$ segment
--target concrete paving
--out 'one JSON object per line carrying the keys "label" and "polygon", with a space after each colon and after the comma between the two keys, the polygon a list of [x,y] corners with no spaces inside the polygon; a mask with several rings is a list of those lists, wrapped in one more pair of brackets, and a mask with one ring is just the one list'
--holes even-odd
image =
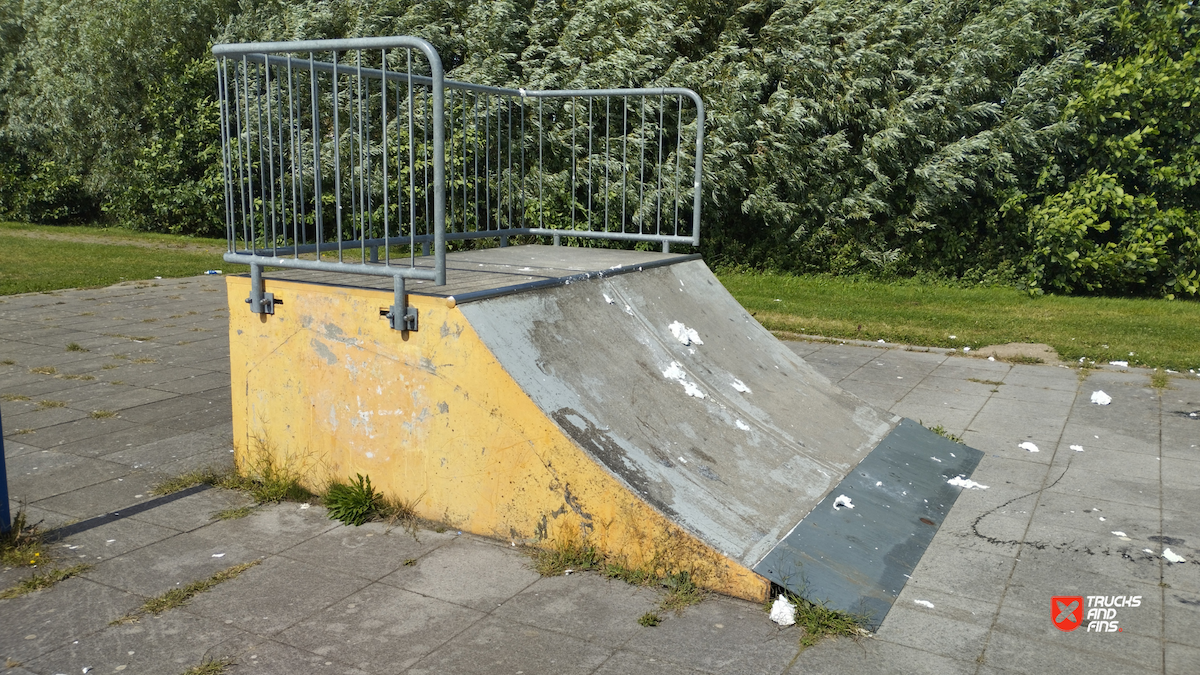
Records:
{"label": "concrete paving", "polygon": [[[1178,376],[1164,389],[1153,389],[1148,371],[1107,367],[1092,371],[991,362],[937,350],[811,342],[788,345],[836,383],[878,406],[954,433],[986,454],[973,479],[989,488],[965,490],[876,635],[856,640],[831,638],[801,652],[799,628],[777,628],[758,605],[714,596],[650,628],[636,619],[657,606],[657,592],[586,574],[541,579],[518,548],[454,531],[409,533],[375,524],[348,528],[328,519],[321,507],[290,503],[259,508],[243,519],[216,520],[213,513],[252,502],[241,493],[210,488],[152,497],[153,484],[193,468],[230,465],[227,315],[222,278],[202,277],[0,298],[0,391],[11,502],[58,532],[53,551],[59,567],[86,560],[92,570],[45,590],[0,602],[0,655],[7,673],[181,673],[207,659],[233,658],[229,673],[807,673],[1200,672],[1200,447],[1200,379]],[[1140,606],[1114,609],[1120,632],[1061,631],[1053,625],[1052,596],[1136,596]],[[254,559],[261,563],[180,607],[132,624],[108,625],[154,595]],[[0,589],[17,583],[29,569],[0,569]],[[1114,398],[1108,407],[1089,402],[1096,389]],[[1187,561],[1171,564],[1160,555],[1166,547]]]}

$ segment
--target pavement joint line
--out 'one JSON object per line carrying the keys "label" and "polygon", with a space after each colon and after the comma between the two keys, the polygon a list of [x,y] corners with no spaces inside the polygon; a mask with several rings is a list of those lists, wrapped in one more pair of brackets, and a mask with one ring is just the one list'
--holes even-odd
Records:
{"label": "pavement joint line", "polygon": [[[1054,459],[1062,442],[1062,438],[1069,416],[1068,411],[1068,417],[1063,420],[1056,443],[1042,480],[1042,486],[1036,493],[1034,504],[1029,510],[1029,516],[1008,573],[1007,579],[998,599],[996,611],[979,655],[976,659],[975,675],[979,675],[986,662],[986,656],[993,635],[996,631],[999,620],[1019,561],[1040,500],[1042,492],[1048,488],[1046,482],[1054,466]],[[1080,380],[1077,384],[1071,407],[1073,409],[1084,383]],[[1068,456],[1068,462],[1061,475],[1051,485],[1056,484],[1069,469],[1071,456]]]}
{"label": "pavement joint line", "polygon": [[53,543],[74,535],[145,512],[206,490],[211,489],[212,485],[200,484],[166,495],[155,498],[121,509],[51,530],[48,534],[47,541]]}

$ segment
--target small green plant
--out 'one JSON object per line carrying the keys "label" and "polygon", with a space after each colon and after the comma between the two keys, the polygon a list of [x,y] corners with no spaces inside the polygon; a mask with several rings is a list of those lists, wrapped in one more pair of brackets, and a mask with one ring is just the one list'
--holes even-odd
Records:
{"label": "small green plant", "polygon": [[862,626],[863,618],[828,608],[823,605],[813,603],[788,592],[787,597],[796,609],[796,624],[804,630],[799,642],[802,649],[812,646],[826,636],[846,636],[856,638],[866,633]]}
{"label": "small green plant", "polygon": [[59,376],[64,379],[72,380],[89,381],[97,379],[89,374],[63,374]]}
{"label": "small green plant", "polygon": [[66,568],[56,568],[43,573],[35,573],[20,582],[16,585],[0,592],[0,599],[10,599],[39,590],[51,587],[60,582],[83,573],[91,569],[91,565],[82,563]]}
{"label": "small green plant", "polygon": [[554,547],[547,549],[536,549],[534,553],[534,568],[541,576],[559,576],[565,573],[568,569],[575,571],[599,569],[603,561],[603,557],[595,546],[585,541],[558,542]]}
{"label": "small green plant", "polygon": [[200,664],[192,667],[182,673],[182,675],[222,675],[226,672],[228,668],[234,664],[234,660],[229,658],[215,660],[211,659],[206,659]]}
{"label": "small green plant", "polygon": [[182,587],[172,589],[147,601],[138,609],[111,622],[110,625],[114,625],[137,622],[145,614],[157,615],[168,610],[182,606],[198,594],[205,592],[222,583],[235,578],[247,570],[261,563],[262,558],[230,567],[216,573],[205,579],[196,581]]}
{"label": "small green plant", "polygon": [[357,473],[357,480],[346,483],[336,480],[331,482],[323,500],[331,519],[336,519],[348,525],[360,526],[375,514],[380,502],[380,496],[372,486],[369,478]]}
{"label": "small green plant", "polygon": [[1002,381],[990,380],[974,378],[967,378],[967,380],[972,382],[994,386],[1000,386],[1004,384]]}
{"label": "small green plant", "polygon": [[997,357],[1000,361],[1006,361],[1010,363],[1021,365],[1036,365],[1046,363],[1043,359],[1039,357],[1018,354],[1009,356]]}
{"label": "small green plant", "polygon": [[1155,369],[1151,374],[1150,379],[1150,383],[1153,388],[1160,389],[1165,389],[1169,387],[1171,378],[1170,375],[1161,369]]}
{"label": "small green plant", "polygon": [[222,510],[214,513],[212,517],[217,520],[228,520],[239,519],[247,516],[254,511],[254,507],[250,506],[241,506]]}
{"label": "small green plant", "polygon": [[70,342],[66,347],[66,351],[71,352],[85,352],[90,351],[79,344],[75,342]]}
{"label": "small green plant", "polygon": [[662,578],[661,583],[662,587],[666,589],[666,593],[660,604],[661,608],[666,611],[673,611],[679,614],[684,608],[702,602],[704,598],[704,591],[697,586],[692,579],[690,573],[686,571],[681,571],[673,574],[669,574]]}
{"label": "small green plant", "polygon": [[5,359],[1,361],[0,360],[0,365],[15,365],[16,361],[12,359]]}
{"label": "small green plant", "polygon": [[10,402],[29,401],[31,397],[27,396],[18,394],[0,394],[0,399]]}
{"label": "small green plant", "polygon": [[39,409],[58,408],[65,407],[66,403],[63,401],[45,399],[38,402]]}
{"label": "small green plant", "polygon": [[7,567],[20,567],[39,564],[45,564],[49,562],[49,557],[46,553],[43,536],[37,523],[29,524],[23,508],[18,508],[13,520],[9,531],[0,536],[0,565]]}
{"label": "small green plant", "polygon": [[19,428],[13,431],[13,435],[19,435],[30,434],[35,433],[35,430],[31,428]]}
{"label": "small green plant", "polygon": [[114,417],[118,414],[116,412],[107,410],[93,410],[88,416],[94,419],[105,419]]}
{"label": "small green plant", "polygon": [[646,627],[654,627],[659,625],[663,619],[655,612],[647,612],[641,616],[638,620],[639,625]]}
{"label": "small green plant", "polygon": [[935,427],[926,427],[932,432],[956,443],[965,444],[961,437],[951,433],[946,430],[943,425],[936,425]]}
{"label": "small green plant", "polygon": [[411,558],[409,559],[404,560],[403,565],[406,566],[413,566],[417,563],[417,559]]}

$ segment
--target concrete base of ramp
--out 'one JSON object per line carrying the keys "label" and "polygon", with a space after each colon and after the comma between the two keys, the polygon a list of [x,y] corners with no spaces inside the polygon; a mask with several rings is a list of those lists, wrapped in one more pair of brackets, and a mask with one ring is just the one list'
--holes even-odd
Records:
{"label": "concrete base of ramp", "polygon": [[[295,471],[312,487],[362,472],[387,493],[415,502],[419,515],[476,533],[528,544],[586,539],[626,566],[688,571],[706,588],[748,599],[766,599],[772,581],[836,608],[882,616],[899,590],[894,579],[912,570],[958,489],[938,492],[939,512],[920,513],[907,495],[845,483],[868,455],[876,460],[875,481],[904,493],[897,481],[944,487],[946,478],[972,470],[979,454],[955,443],[965,464],[935,463],[888,472],[887,463],[912,464],[904,453],[879,455],[902,421],[839,389],[772,337],[730,297],[699,259],[603,250],[604,265],[587,265],[588,249],[512,247],[464,254],[463,266],[496,269],[497,282],[454,295],[412,295],[421,323],[419,332],[393,332],[380,314],[391,302],[388,291],[268,279],[267,290],[283,301],[272,317],[246,312],[249,279],[229,278],[235,443],[239,465],[250,471],[267,457]],[[894,511],[898,520],[874,519],[869,540],[820,514],[848,511],[871,518],[871,504]],[[832,558],[824,549],[869,545],[877,554]],[[939,437],[916,427],[901,449]],[[857,509],[832,506],[842,491]],[[931,521],[932,525],[895,529],[893,524]],[[798,538],[814,527],[830,536]]]}

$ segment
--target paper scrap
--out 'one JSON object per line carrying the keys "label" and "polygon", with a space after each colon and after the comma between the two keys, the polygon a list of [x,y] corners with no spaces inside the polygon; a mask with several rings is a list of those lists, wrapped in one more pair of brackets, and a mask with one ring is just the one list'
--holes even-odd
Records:
{"label": "paper scrap", "polygon": [[988,489],[988,486],[979,483],[966,478],[960,475],[947,481],[948,484],[968,489]]}
{"label": "paper scrap", "polygon": [[770,620],[782,626],[789,626],[795,624],[795,620],[796,608],[785,596],[778,596],[773,605],[770,614]]}
{"label": "paper scrap", "polygon": [[1110,532],[1115,536],[1122,537],[1127,537],[1128,535],[1122,531],[1114,531]]}
{"label": "paper scrap", "polygon": [[688,327],[681,322],[676,321],[669,325],[669,329],[676,339],[682,344],[686,346],[693,344],[701,345],[703,343],[698,334],[694,329]]}
{"label": "paper scrap", "polygon": [[752,393],[750,388],[746,385],[739,379],[734,379],[732,386],[737,391],[741,393]]}
{"label": "paper scrap", "polygon": [[750,426],[741,420],[739,419],[734,421],[737,428],[744,431],[750,431]]}
{"label": "paper scrap", "polygon": [[606,293],[602,293],[603,297],[607,304],[614,304],[614,300]]}
{"label": "paper scrap", "polygon": [[845,507],[852,510],[854,507],[850,498],[845,495],[840,495],[835,500],[833,505],[835,510],[840,510],[840,508]]}
{"label": "paper scrap", "polygon": [[1078,452],[1083,452],[1084,448],[1080,445],[1069,445],[1070,449],[1075,451]]}
{"label": "paper scrap", "polygon": [[932,609],[935,607],[934,604],[926,600],[915,600],[914,603],[918,605],[926,607]]}
{"label": "paper scrap", "polygon": [[212,554],[212,556],[210,557],[217,558],[221,558],[225,556],[225,553],[215,553],[217,554]]}
{"label": "paper scrap", "polygon": [[1111,397],[1101,390],[1099,390],[1092,393],[1090,402],[1101,405],[1107,405],[1111,403],[1112,399]]}
{"label": "paper scrap", "polygon": [[1120,367],[1127,368],[1129,365],[1127,361],[1119,360],[1109,361],[1107,364]]}
{"label": "paper scrap", "polygon": [[1170,548],[1165,548],[1163,552],[1161,557],[1162,557],[1172,563],[1182,563],[1186,560],[1181,556],[1172,552]]}
{"label": "paper scrap", "polygon": [[1039,448],[1034,443],[1026,441],[1019,444],[1018,446],[1020,449],[1024,449],[1030,452],[1039,452]]}
{"label": "paper scrap", "polygon": [[939,463],[942,463],[942,460],[939,458],[932,456],[931,455],[930,459]]}

